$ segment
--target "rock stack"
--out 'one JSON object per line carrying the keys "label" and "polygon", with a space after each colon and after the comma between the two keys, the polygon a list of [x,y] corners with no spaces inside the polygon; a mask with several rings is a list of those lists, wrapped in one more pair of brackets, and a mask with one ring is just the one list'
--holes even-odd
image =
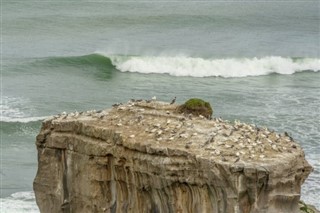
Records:
{"label": "rock stack", "polygon": [[172,212],[249,213],[254,212],[289,213],[298,212],[301,186],[312,170],[305,158],[303,150],[287,133],[280,134],[265,128],[260,128],[237,121],[233,122],[225,121],[219,118],[208,119],[202,115],[182,114],[177,111],[178,105],[155,101],[132,100],[125,104],[116,104],[111,110],[65,113],[45,120],[36,142],[38,153],[39,166],[34,185],[37,203],[41,212]]}

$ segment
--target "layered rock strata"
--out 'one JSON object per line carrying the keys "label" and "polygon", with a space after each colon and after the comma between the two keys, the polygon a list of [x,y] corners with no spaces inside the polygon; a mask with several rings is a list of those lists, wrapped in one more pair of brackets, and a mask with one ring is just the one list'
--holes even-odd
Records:
{"label": "layered rock strata", "polygon": [[153,101],[138,101],[116,106],[109,110],[64,114],[45,120],[36,142],[38,153],[38,171],[33,184],[37,203],[41,212],[166,212],[251,213],[255,212],[288,213],[298,212],[298,204],[302,184],[312,170],[312,168],[305,159],[303,149],[287,134],[279,134],[270,130],[238,122],[230,122],[215,118],[210,120],[201,116],[183,115],[175,112],[177,105]]}

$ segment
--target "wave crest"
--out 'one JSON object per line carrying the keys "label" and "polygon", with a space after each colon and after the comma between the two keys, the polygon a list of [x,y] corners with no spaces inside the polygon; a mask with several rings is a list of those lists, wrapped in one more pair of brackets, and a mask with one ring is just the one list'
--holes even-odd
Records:
{"label": "wave crest", "polygon": [[112,64],[120,71],[125,72],[151,73],[166,74],[174,76],[210,77],[241,77],[267,75],[272,73],[285,74],[291,74],[304,71],[311,71],[318,72],[320,69],[320,60],[312,58],[289,58],[274,56],[259,58],[239,58],[217,59],[210,59],[186,57],[166,57],[144,56],[105,56],[110,59]]}

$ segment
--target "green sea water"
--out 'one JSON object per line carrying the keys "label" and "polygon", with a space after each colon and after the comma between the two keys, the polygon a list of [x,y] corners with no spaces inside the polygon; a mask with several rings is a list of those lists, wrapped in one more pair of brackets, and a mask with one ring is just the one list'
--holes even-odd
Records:
{"label": "green sea water", "polygon": [[320,208],[319,198],[320,184],[320,161],[319,157],[320,135],[320,64],[319,1],[123,1],[58,1],[1,1],[2,16],[1,35],[2,52],[1,59],[1,159],[1,197],[0,202],[1,212],[38,212],[32,191],[32,182],[35,176],[37,167],[37,156],[35,144],[35,138],[40,129],[42,119],[50,115],[68,112],[110,108],[113,103],[125,102],[132,98],[139,99],[149,99],[154,96],[160,101],[171,101],[173,97],[177,97],[177,102],[182,103],[191,97],[200,97],[210,102],[214,109],[214,116],[232,121],[237,120],[262,126],[266,126],[278,132],[287,131],[304,148],[307,160],[315,169],[303,186],[301,199]]}

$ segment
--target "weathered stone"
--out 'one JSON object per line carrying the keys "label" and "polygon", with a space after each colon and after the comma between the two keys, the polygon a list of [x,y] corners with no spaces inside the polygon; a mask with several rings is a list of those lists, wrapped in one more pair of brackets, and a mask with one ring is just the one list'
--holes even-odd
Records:
{"label": "weathered stone", "polygon": [[37,138],[38,159],[39,163],[34,185],[36,200],[41,212],[181,212],[236,213],[274,212],[290,213],[299,212],[300,187],[313,169],[304,158],[304,153],[300,146],[292,141],[288,141],[286,136],[238,122],[234,124],[218,119],[209,120],[194,116],[192,120],[176,112],[177,105],[153,101],[149,102],[141,101],[114,107],[111,111],[101,111],[102,117],[93,112],[80,114],[76,116],[56,116],[45,121]]}

